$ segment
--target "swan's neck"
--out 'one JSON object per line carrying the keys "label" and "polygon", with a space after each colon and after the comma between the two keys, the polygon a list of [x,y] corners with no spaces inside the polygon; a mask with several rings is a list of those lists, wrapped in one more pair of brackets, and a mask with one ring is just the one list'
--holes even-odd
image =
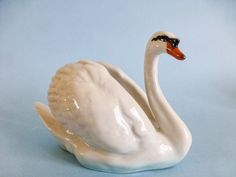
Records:
{"label": "swan's neck", "polygon": [[175,112],[169,104],[163,94],[158,81],[158,67],[159,57],[160,53],[156,54],[154,54],[148,51],[146,51],[145,56],[145,64],[144,68],[145,72],[145,84],[148,100],[152,111],[154,115],[157,120],[161,132],[166,135],[173,144],[177,151],[183,155],[185,155],[188,151],[191,145],[191,134],[188,129],[186,125],[184,123]]}

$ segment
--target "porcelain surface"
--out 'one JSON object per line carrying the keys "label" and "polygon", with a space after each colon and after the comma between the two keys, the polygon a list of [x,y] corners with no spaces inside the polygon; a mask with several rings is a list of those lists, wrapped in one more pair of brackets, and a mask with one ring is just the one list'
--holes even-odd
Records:
{"label": "porcelain surface", "polygon": [[48,93],[48,106],[38,102],[35,105],[38,113],[45,125],[56,138],[63,149],[68,151],[75,155],[79,162],[85,167],[101,171],[121,173],[126,173],[146,170],[167,168],[176,164],[182,160],[188,152],[192,142],[192,137],[188,128],[168,103],[163,94],[159,85],[158,78],[158,64],[159,58],[162,53],[167,53],[180,60],[186,59],[178,48],[179,40],[171,32],[158,32],[153,34],[147,44],[145,56],[144,70],[146,93],[129,77],[121,70],[105,63],[86,60],[82,60],[72,64],[68,64],[58,70],[51,82]]}

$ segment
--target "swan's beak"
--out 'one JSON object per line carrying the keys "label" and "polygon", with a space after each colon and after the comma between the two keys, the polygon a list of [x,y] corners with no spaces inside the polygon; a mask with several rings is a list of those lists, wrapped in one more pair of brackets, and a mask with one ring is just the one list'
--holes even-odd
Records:
{"label": "swan's beak", "polygon": [[174,47],[169,43],[167,41],[167,49],[166,49],[168,54],[169,54],[179,60],[184,60],[186,58],[184,54],[182,53],[178,47]]}

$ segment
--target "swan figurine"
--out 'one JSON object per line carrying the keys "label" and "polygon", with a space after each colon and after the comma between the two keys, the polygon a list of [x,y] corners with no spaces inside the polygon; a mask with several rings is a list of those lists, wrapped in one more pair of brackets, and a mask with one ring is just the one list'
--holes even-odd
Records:
{"label": "swan figurine", "polygon": [[68,64],[58,70],[53,78],[48,91],[48,106],[38,102],[35,103],[36,110],[45,125],[58,141],[61,147],[74,155],[82,166],[92,169],[101,171],[119,173],[128,173],[146,170],[167,168],[176,164],[182,160],[189,151],[192,141],[192,137],[188,128],[172,108],[165,98],[159,85],[158,78],[157,66],[160,54],[167,53],[179,60],[184,60],[186,56],[178,49],[179,39],[175,35],[169,32],[158,32],[152,35],[146,46],[144,73],[146,93],[129,77],[120,69],[105,63],[86,60],[82,60],[72,64]]}

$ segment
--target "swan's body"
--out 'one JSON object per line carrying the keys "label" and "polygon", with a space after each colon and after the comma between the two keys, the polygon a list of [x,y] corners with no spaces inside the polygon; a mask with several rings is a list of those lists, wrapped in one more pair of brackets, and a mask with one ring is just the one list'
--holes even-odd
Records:
{"label": "swan's body", "polygon": [[[145,57],[145,82],[148,99],[143,91],[126,75],[122,71],[107,64],[90,61],[80,61],[76,63],[67,65],[60,69],[55,75],[49,88],[48,100],[50,109],[44,105],[37,102],[36,109],[46,125],[59,141],[62,147],[74,154],[81,164],[89,168],[105,171],[116,172],[130,172],[144,170],[165,168],[174,165],[184,158],[188,151],[191,145],[191,134],[186,126],[168,104],[161,91],[157,82],[155,66],[161,50],[155,52],[151,47],[147,49]],[[148,46],[152,44],[153,40],[149,42]],[[172,33],[165,33],[170,36]],[[164,33],[155,33],[159,35]]]}

